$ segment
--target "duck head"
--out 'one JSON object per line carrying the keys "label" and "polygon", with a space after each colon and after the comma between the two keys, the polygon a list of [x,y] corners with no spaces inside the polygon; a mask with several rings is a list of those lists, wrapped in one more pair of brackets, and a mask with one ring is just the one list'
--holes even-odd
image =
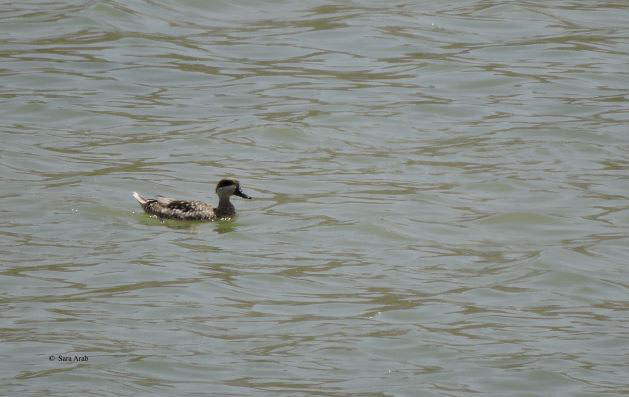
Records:
{"label": "duck head", "polygon": [[231,178],[224,178],[218,182],[215,190],[217,195],[221,198],[229,198],[229,196],[234,195],[247,199],[253,198],[242,192],[240,185],[238,180]]}

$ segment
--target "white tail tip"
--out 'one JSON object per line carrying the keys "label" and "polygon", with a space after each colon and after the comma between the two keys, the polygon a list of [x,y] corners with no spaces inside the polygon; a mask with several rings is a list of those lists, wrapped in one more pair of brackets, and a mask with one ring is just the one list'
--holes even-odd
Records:
{"label": "white tail tip", "polygon": [[133,196],[140,204],[144,204],[148,201],[146,199],[141,196],[141,195],[136,192],[133,192]]}

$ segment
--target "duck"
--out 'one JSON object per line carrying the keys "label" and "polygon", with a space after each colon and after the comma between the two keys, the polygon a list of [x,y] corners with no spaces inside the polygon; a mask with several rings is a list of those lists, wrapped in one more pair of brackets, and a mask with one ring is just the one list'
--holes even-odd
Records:
{"label": "duck", "polygon": [[145,213],[156,216],[163,219],[169,219],[199,221],[210,221],[233,218],[236,214],[235,208],[230,201],[230,197],[234,195],[247,199],[253,198],[242,192],[239,181],[233,178],[224,178],[219,181],[216,186],[215,191],[219,198],[218,207],[214,207],[210,204],[200,201],[179,200],[168,198],[158,195],[154,198],[146,198],[136,192],[132,194],[141,206]]}

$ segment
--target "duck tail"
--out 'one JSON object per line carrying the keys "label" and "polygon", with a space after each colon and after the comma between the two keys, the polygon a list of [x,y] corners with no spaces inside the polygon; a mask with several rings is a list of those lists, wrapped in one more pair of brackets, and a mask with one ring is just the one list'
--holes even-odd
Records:
{"label": "duck tail", "polygon": [[146,204],[148,200],[146,199],[136,192],[133,192],[133,197],[142,205]]}

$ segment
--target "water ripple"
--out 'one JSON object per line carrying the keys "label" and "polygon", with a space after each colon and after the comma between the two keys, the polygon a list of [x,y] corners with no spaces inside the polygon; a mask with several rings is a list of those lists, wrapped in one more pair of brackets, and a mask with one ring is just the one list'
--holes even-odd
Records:
{"label": "water ripple", "polygon": [[[48,1],[4,5],[2,13],[0,159],[0,232],[1,370],[6,393],[172,394],[172,389],[185,394],[281,395],[442,395],[495,394],[620,395],[626,392],[627,276],[627,91],[629,53],[625,3],[468,1],[447,4],[355,1],[347,4],[232,1],[153,0],[132,2]],[[214,201],[214,182],[226,175],[237,176],[256,200],[233,200],[240,214],[235,222],[210,224],[163,221],[146,216],[130,197],[132,191]],[[58,355],[89,355],[88,363],[59,363]]]}

